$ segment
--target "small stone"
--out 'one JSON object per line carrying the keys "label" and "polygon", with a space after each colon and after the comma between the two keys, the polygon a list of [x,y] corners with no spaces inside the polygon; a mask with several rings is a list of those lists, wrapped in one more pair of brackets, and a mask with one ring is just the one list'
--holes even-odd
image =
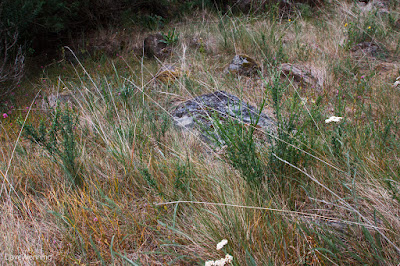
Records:
{"label": "small stone", "polygon": [[204,41],[202,37],[196,36],[192,37],[189,41],[189,46],[190,48],[199,49],[203,44],[204,46]]}
{"label": "small stone", "polygon": [[156,79],[164,83],[169,83],[173,82],[184,74],[184,72],[181,68],[166,64],[167,65],[163,65],[156,75]]}
{"label": "small stone", "polygon": [[155,57],[160,59],[164,59],[170,55],[172,50],[171,49],[167,44],[164,39],[163,35],[161,33],[157,33],[157,34],[150,35],[144,39],[144,52],[147,57],[151,58]]}
{"label": "small stone", "polygon": [[228,72],[239,75],[248,76],[256,76],[260,70],[259,66],[255,60],[246,55],[240,54],[242,55],[235,55],[235,56],[232,60],[227,69]]}
{"label": "small stone", "polygon": [[351,52],[353,52],[355,56],[366,56],[364,55],[375,57],[384,55],[384,51],[382,47],[376,43],[374,42],[363,42],[354,46],[351,50]]}
{"label": "small stone", "polygon": [[321,87],[319,83],[317,78],[313,75],[310,69],[304,66],[286,63],[285,63],[280,66],[280,68],[282,71],[282,76],[289,78],[291,78],[297,83],[302,85],[300,86],[306,86],[315,88],[320,89]]}
{"label": "small stone", "polygon": [[68,91],[63,91],[65,92],[51,94],[43,99],[42,100],[42,109],[46,111],[52,109],[56,108],[58,104],[63,105],[71,104],[75,104],[77,102],[76,101],[72,92]]}

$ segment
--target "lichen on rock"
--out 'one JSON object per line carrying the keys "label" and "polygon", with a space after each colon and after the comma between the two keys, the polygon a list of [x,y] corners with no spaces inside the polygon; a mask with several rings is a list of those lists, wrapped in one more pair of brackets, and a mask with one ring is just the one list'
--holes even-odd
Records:
{"label": "lichen on rock", "polygon": [[218,91],[216,92],[202,95],[182,103],[173,110],[172,115],[176,125],[182,128],[189,129],[197,128],[204,132],[213,128],[214,126],[214,120],[217,116],[221,123],[229,119],[234,119],[247,126],[253,125],[256,127],[265,131],[272,132],[276,130],[276,122],[273,118],[261,112],[254,107],[240,100],[239,98],[224,91]]}
{"label": "lichen on rock", "polygon": [[285,63],[280,66],[280,69],[283,77],[293,79],[294,82],[301,86],[304,86],[313,88],[317,89],[321,89],[321,85],[317,77],[315,77],[312,73],[310,69],[304,66],[293,64]]}
{"label": "lichen on rock", "polygon": [[173,82],[177,79],[179,78],[186,73],[187,75],[187,72],[178,67],[174,65],[166,64],[162,66],[156,75],[156,79],[162,82],[163,83],[169,83]]}
{"label": "lichen on rock", "polygon": [[256,61],[250,57],[246,55],[241,54],[239,55],[235,55],[231,62],[228,66],[226,70],[231,73],[239,75],[248,76],[257,76],[261,68],[260,67]]}

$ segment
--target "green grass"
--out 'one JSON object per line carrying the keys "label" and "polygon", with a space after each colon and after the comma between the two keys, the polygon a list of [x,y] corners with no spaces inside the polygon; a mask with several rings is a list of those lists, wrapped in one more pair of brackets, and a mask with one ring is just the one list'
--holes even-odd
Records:
{"label": "green grass", "polygon": [[[219,17],[207,12],[164,27],[179,34],[172,57],[165,62],[140,57],[127,50],[119,57],[88,59],[73,67],[65,62],[45,67],[40,75],[25,85],[30,94],[69,90],[74,93],[77,103],[73,109],[45,112],[16,95],[15,103],[22,108],[30,106],[29,112],[19,110],[6,119],[0,118],[0,168],[3,223],[0,245],[3,255],[52,255],[52,264],[138,264],[203,265],[205,261],[233,255],[233,265],[330,264],[374,264],[397,265],[400,257],[398,212],[400,201],[400,134],[400,92],[391,86],[399,73],[399,63],[391,59],[397,55],[400,32],[393,29],[391,20],[380,19],[355,7],[355,2],[333,2],[313,16],[305,9],[290,21],[276,18],[276,14]],[[192,97],[222,89],[238,96],[275,117],[278,126],[275,133],[243,125],[236,119],[222,123],[215,116],[214,126],[224,143],[206,144],[197,132],[177,129],[170,115],[175,105]],[[223,69],[237,52],[247,54],[262,65],[261,79],[225,75]],[[324,86],[321,90],[296,84],[294,80],[281,74],[278,67],[282,62],[307,65]],[[389,56],[384,58],[356,58],[345,44],[368,40],[368,36],[383,44]],[[172,83],[162,84],[153,78],[162,63],[175,63],[186,71]],[[202,36],[204,45],[202,49],[188,47],[192,36]],[[214,247],[224,238],[229,243],[220,251]],[[324,123],[331,116],[344,117],[340,122]],[[83,183],[70,189],[76,180],[67,177],[79,176]],[[399,16],[399,6],[389,10],[392,16]],[[374,26],[374,33],[364,32],[367,25]],[[377,67],[384,63],[389,65],[385,71]],[[21,133],[28,130],[31,142]],[[21,264],[32,263],[27,256]],[[15,123],[19,115],[21,127]]]}

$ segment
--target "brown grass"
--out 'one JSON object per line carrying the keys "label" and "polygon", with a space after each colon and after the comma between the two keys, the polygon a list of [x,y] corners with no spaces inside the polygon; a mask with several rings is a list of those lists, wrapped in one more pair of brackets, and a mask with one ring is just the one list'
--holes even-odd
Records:
{"label": "brown grass", "polygon": [[[292,17],[291,22],[270,20],[267,16],[254,17],[246,16],[220,18],[207,12],[170,26],[180,33],[180,40],[172,56],[164,62],[142,58],[125,49],[119,57],[112,57],[101,63],[88,60],[81,65],[50,66],[31,88],[48,92],[69,89],[74,93],[78,102],[74,110],[80,120],[76,127],[76,144],[79,152],[75,162],[82,170],[86,184],[84,188],[73,188],[66,180],[62,162],[41,147],[22,137],[14,115],[7,120],[1,118],[0,138],[1,214],[1,257],[10,259],[13,254],[14,263],[21,265],[38,264],[108,264],[119,265],[130,261],[143,265],[196,265],[232,254],[235,265],[300,264],[324,265],[329,264],[378,264],[395,265],[399,260],[399,200],[396,193],[399,187],[399,122],[398,118],[400,93],[392,86],[399,67],[395,46],[400,38],[399,32],[393,31],[382,40],[392,57],[387,59],[357,61],[344,46],[347,38],[345,25],[368,13],[354,9],[354,3],[335,1],[313,18]],[[163,115],[168,116],[174,104],[201,94],[221,90],[241,96],[248,102],[257,105],[267,96],[266,112],[274,112],[271,85],[275,59],[280,63],[296,63],[308,66],[323,85],[323,91],[297,87],[295,83],[284,78],[279,81],[285,89],[282,95],[282,112],[286,120],[290,114],[299,114],[296,131],[290,131],[294,138],[276,139],[275,143],[286,140],[299,151],[298,159],[282,158],[268,145],[261,145],[256,152],[266,170],[264,182],[255,187],[245,181],[238,170],[230,163],[224,150],[215,150],[195,132],[181,130],[172,125],[168,126],[163,136]],[[265,77],[258,79],[228,75],[222,71],[236,53],[246,53],[261,64]],[[154,78],[161,66],[173,62],[187,73],[165,85],[155,83]],[[49,126],[52,117],[32,108],[26,121],[35,125],[43,118]],[[190,47],[191,36],[201,36],[205,43],[205,51]],[[343,124],[325,124],[323,120],[332,115],[345,117]],[[289,108],[298,95],[309,100],[291,112]],[[225,237],[229,242],[222,251],[217,251],[214,246]],[[390,64],[391,71],[374,72],[379,64]],[[342,146],[338,150],[331,144],[333,139],[339,139]],[[360,87],[362,75],[367,76],[365,88]],[[126,100],[122,97],[127,88],[132,88]],[[399,16],[399,7],[391,11],[394,16]],[[319,96],[321,100],[321,106],[314,105]],[[138,39],[126,47],[135,47]],[[387,29],[386,22],[378,20]]]}

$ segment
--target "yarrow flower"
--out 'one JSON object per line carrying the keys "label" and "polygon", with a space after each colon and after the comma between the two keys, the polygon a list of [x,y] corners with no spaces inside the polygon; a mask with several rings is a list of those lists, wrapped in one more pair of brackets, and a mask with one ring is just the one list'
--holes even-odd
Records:
{"label": "yarrow flower", "polygon": [[300,98],[302,104],[305,105],[307,104],[308,100],[307,98]]}
{"label": "yarrow flower", "polygon": [[216,249],[219,250],[223,248],[228,242],[228,240],[224,239],[218,243]]}
{"label": "yarrow flower", "polygon": [[340,122],[343,118],[344,117],[340,117],[332,116],[325,120],[325,124],[326,122],[327,124],[333,122]]}
{"label": "yarrow flower", "polygon": [[[225,258],[221,258],[221,259],[213,261],[214,260],[207,261],[205,262],[205,266],[223,266],[228,263],[229,264],[232,262],[233,258],[233,256],[226,254]],[[228,240],[224,239],[218,243],[216,249],[219,250],[223,248],[228,242]]]}
{"label": "yarrow flower", "polygon": [[400,88],[400,76],[398,77],[397,77],[396,81],[393,85],[393,87],[395,87],[399,86]]}
{"label": "yarrow flower", "polygon": [[233,256],[232,256],[228,254],[226,254],[225,258],[221,258],[220,260],[212,261],[213,260],[207,261],[205,262],[205,266],[224,266],[224,265],[232,262],[233,260]]}

